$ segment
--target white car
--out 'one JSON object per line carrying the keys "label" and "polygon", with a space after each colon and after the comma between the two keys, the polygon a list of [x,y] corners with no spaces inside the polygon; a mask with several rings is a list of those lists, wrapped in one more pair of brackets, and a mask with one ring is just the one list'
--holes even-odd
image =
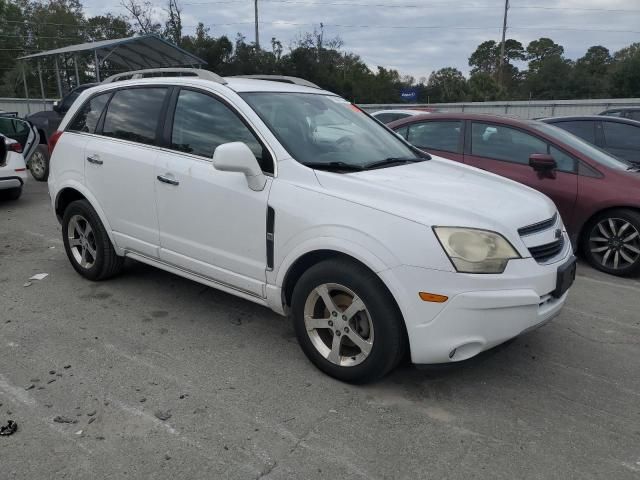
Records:
{"label": "white car", "polygon": [[24,183],[27,178],[27,170],[25,161],[22,152],[22,147],[18,142],[5,136],[0,133],[0,198],[12,200],[16,200],[21,196]]}
{"label": "white car", "polygon": [[382,110],[371,113],[373,117],[385,124],[391,123],[391,122],[412,116],[427,114],[431,112],[425,111],[406,109],[390,109],[388,110]]}
{"label": "white car", "polygon": [[[554,204],[545,196],[513,181],[420,152],[345,100],[327,91],[297,84],[242,78],[224,78],[202,70],[197,77],[149,78],[103,84],[83,92],[66,115],[53,139],[49,189],[55,212],[61,222],[66,252],[74,269],[89,280],[103,280],[120,272],[125,256],[258,303],[293,319],[300,345],[311,361],[327,374],[348,382],[372,381],[391,371],[407,353],[415,364],[449,363],[466,359],[547,322],[560,312],[575,274],[575,260],[567,234]],[[335,118],[347,138],[319,141],[313,130],[319,115],[326,130],[328,118]]]}

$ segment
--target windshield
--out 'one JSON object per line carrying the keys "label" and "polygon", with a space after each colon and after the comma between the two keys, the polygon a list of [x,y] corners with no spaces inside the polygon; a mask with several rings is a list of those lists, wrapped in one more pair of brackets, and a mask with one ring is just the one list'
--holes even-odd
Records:
{"label": "windshield", "polygon": [[578,151],[589,158],[607,167],[623,170],[628,170],[631,164],[615,157],[600,149],[590,144],[576,136],[558,127],[536,121],[532,127],[564,143]]}
{"label": "windshield", "polygon": [[329,95],[302,93],[253,92],[240,94],[244,99],[258,114],[294,159],[313,168],[320,168],[324,166],[336,166],[336,169],[359,170],[371,167],[390,166],[405,162],[424,160],[428,157],[422,155],[376,121],[342,98]]}

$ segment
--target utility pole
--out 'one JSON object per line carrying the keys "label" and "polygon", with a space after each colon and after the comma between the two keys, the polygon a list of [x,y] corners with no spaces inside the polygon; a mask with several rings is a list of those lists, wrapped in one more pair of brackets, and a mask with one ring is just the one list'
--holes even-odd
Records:
{"label": "utility pole", "polygon": [[255,44],[257,49],[261,48],[260,47],[259,38],[259,29],[258,8],[258,0],[254,0],[254,4],[255,24]]}
{"label": "utility pole", "polygon": [[506,37],[507,23],[509,4],[509,0],[505,0],[504,17],[503,23],[502,38],[500,53],[499,65],[498,80],[499,85],[502,86],[503,80],[503,71],[505,51],[505,43]]}

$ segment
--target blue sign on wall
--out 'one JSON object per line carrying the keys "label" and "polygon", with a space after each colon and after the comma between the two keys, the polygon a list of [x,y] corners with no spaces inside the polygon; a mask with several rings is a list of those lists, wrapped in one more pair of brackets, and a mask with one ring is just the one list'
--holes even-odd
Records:
{"label": "blue sign on wall", "polygon": [[416,102],[417,100],[417,89],[415,88],[407,88],[401,90],[400,95],[401,100],[407,102]]}

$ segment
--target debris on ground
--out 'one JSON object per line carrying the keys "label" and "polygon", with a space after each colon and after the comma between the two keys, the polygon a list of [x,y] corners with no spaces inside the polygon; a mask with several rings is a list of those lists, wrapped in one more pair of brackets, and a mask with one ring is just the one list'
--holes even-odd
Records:
{"label": "debris on ground", "polygon": [[97,411],[96,413],[96,410],[92,410],[91,412],[87,413],[87,416],[91,417],[95,415],[96,415]]}
{"label": "debris on ground", "polygon": [[70,363],[69,365],[66,365],[62,368],[67,369],[71,368],[71,367]]}
{"label": "debris on ground", "polygon": [[82,435],[83,431],[84,430],[80,430],[74,433],[77,435]]}
{"label": "debris on ground", "polygon": [[7,436],[11,435],[16,432],[18,427],[16,422],[12,420],[8,420],[7,424],[2,426],[0,426],[0,436]]}
{"label": "debris on ground", "polygon": [[26,385],[25,390],[27,390],[27,391],[32,389],[36,387],[35,386],[34,384],[31,384],[27,386]]}
{"label": "debris on ground", "polygon": [[32,285],[32,282],[25,282],[23,285],[23,287],[28,287]]}
{"label": "debris on ground", "polygon": [[56,371],[54,370],[50,370],[49,373],[50,374],[52,375],[56,373]]}
{"label": "debris on ground", "polygon": [[77,423],[78,420],[64,416],[59,415],[55,417],[54,417],[53,421],[56,423]]}
{"label": "debris on ground", "polygon": [[92,423],[96,420],[96,417],[93,417],[89,418],[89,419],[87,423],[88,425]]}
{"label": "debris on ground", "polygon": [[161,411],[159,410],[154,413],[154,415],[160,420],[165,421],[171,418],[172,416],[172,414],[168,411]]}
{"label": "debris on ground", "polygon": [[29,278],[28,280],[35,280],[39,281],[44,279],[45,278],[50,274],[47,273],[38,273],[40,274],[36,274]]}
{"label": "debris on ground", "polygon": [[53,378],[49,380],[48,379],[47,384],[50,384],[56,381],[56,380],[57,379]]}

